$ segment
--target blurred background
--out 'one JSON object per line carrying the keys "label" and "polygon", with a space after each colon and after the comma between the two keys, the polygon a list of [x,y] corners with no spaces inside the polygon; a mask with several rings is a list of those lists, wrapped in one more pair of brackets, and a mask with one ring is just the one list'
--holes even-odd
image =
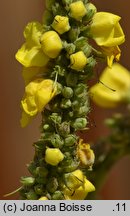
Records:
{"label": "blurred background", "polygon": [[[39,137],[39,133],[40,117],[34,120],[33,123],[24,129],[21,128],[19,122],[21,113],[20,108],[20,101],[24,92],[24,83],[21,74],[22,67],[15,59],[15,53],[24,41],[23,36],[23,29],[28,22],[35,20],[41,20],[44,9],[45,0],[10,0],[12,1],[5,0],[0,2],[0,72],[1,76],[0,89],[0,152],[0,199],[4,199],[3,195],[14,190],[20,186],[19,180],[21,176],[28,175],[26,164],[28,164],[33,157],[34,152],[32,145]],[[115,165],[109,174],[106,182],[101,192],[102,199],[130,199],[130,172],[129,174],[130,161],[130,157],[125,157]],[[130,49],[130,33],[129,22],[130,16],[128,8],[130,7],[130,0],[121,1],[123,0],[105,0],[107,1],[99,0],[93,0],[99,11],[105,11],[115,13],[122,17],[121,24],[126,36],[126,42],[121,46],[122,54],[120,63],[129,69],[130,69],[129,51]],[[96,123],[96,127],[92,127],[90,132],[84,136],[90,141],[95,139],[109,133],[103,124],[103,120],[106,116],[109,117],[117,110],[105,110],[94,106],[92,110],[93,114],[91,121]],[[18,199],[18,194],[10,197],[7,199]]]}

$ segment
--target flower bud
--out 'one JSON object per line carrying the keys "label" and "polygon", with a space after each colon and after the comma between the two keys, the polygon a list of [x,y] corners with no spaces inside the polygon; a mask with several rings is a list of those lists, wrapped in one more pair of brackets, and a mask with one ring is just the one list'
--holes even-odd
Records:
{"label": "flower bud", "polygon": [[49,193],[53,193],[57,190],[58,186],[58,182],[56,178],[55,177],[51,177],[48,182],[46,186],[47,190]]}
{"label": "flower bud", "polygon": [[87,102],[84,106],[80,106],[79,109],[76,110],[75,115],[78,117],[86,116],[86,114],[87,114],[89,110],[89,106]]}
{"label": "flower bud", "polygon": [[79,21],[86,15],[87,11],[85,6],[82,1],[76,1],[78,2],[74,2],[70,4],[70,16],[78,21]]}
{"label": "flower bud", "polygon": [[77,140],[77,136],[75,135],[68,135],[65,139],[65,146],[73,146],[75,144]]}
{"label": "flower bud", "polygon": [[46,8],[51,11],[52,9],[52,5],[54,5],[55,1],[56,0],[48,0],[50,1],[47,0],[46,3]]}
{"label": "flower bud", "polygon": [[94,4],[90,3],[87,3],[86,5],[87,13],[83,20],[83,21],[87,21],[91,20],[94,15],[97,11],[97,9]]}
{"label": "flower bud", "polygon": [[88,61],[87,62],[87,57],[85,55],[82,51],[78,51],[80,52],[77,52],[73,54],[70,55],[70,67],[75,70],[78,71],[83,70]]}
{"label": "flower bud", "polygon": [[27,200],[38,200],[38,195],[33,191],[35,190],[30,190],[30,191],[26,193]]}
{"label": "flower bud", "polygon": [[61,136],[66,137],[70,132],[70,123],[66,121],[64,122],[62,122],[59,126],[59,132]]}
{"label": "flower bud", "polygon": [[41,38],[41,46],[43,50],[43,51],[48,57],[52,58],[56,58],[59,54],[62,49],[62,42],[58,34],[54,31],[48,31],[44,33]]}
{"label": "flower bud", "polygon": [[36,181],[38,184],[46,185],[47,181],[47,178],[39,177],[38,178],[37,176]]}
{"label": "flower bud", "polygon": [[69,21],[68,17],[62,16],[57,15],[57,17],[56,15],[52,24],[52,28],[56,30],[54,31],[56,31],[60,34],[62,34],[68,31],[69,31],[70,28]]}
{"label": "flower bud", "polygon": [[74,100],[72,104],[72,107],[73,111],[78,110],[80,106],[80,104],[78,100]]}
{"label": "flower bud", "polygon": [[36,194],[41,195],[43,194],[43,186],[40,184],[38,184],[34,186],[34,191],[35,189]]}
{"label": "flower bud", "polygon": [[63,48],[66,50],[67,54],[67,58],[69,58],[69,55],[73,54],[75,52],[76,46],[75,47],[74,43],[67,43],[65,40],[63,43]]}
{"label": "flower bud", "polygon": [[85,90],[86,92],[86,85],[82,83],[80,83],[75,87],[74,92],[74,93],[76,96],[82,94]]}
{"label": "flower bud", "polygon": [[68,87],[64,87],[62,91],[62,95],[66,98],[71,98],[73,96],[73,92],[72,88]]}
{"label": "flower bud", "polygon": [[87,122],[86,118],[76,118],[75,121],[73,121],[71,125],[74,129],[75,127],[75,130],[81,130],[85,128],[87,124]]}
{"label": "flower bud", "polygon": [[34,185],[35,181],[35,178],[31,177],[21,177],[21,178],[20,182],[25,186],[30,186]]}
{"label": "flower bud", "polygon": [[73,87],[77,84],[78,78],[76,74],[69,73],[67,76],[66,80],[67,86],[69,86]]}
{"label": "flower bud", "polygon": [[75,42],[77,39],[80,33],[80,28],[78,27],[72,27],[69,31],[68,33],[69,37],[69,39],[72,41],[70,42]]}
{"label": "flower bud", "polygon": [[64,156],[62,152],[57,148],[47,148],[45,152],[45,159],[46,163],[51,164],[49,165],[55,166],[59,164],[64,158]]}
{"label": "flower bud", "polygon": [[63,144],[64,146],[64,141],[63,140],[60,136],[59,134],[54,134],[51,138],[51,142],[54,147],[57,148],[62,148]]}
{"label": "flower bud", "polygon": [[64,109],[67,109],[71,107],[71,100],[69,99],[63,98],[61,102],[60,107]]}
{"label": "flower bud", "polygon": [[95,14],[97,11],[97,9],[94,4],[90,3],[87,4],[87,9],[93,11]]}
{"label": "flower bud", "polygon": [[49,118],[52,122],[56,124],[60,124],[62,120],[62,117],[57,113],[52,113],[49,117]]}
{"label": "flower bud", "polygon": [[71,158],[67,158],[69,159],[66,158],[66,161],[63,163],[61,169],[63,170],[61,171],[65,173],[72,172],[77,169],[79,165],[79,160],[78,162],[75,158],[75,160]]}
{"label": "flower bud", "polygon": [[47,176],[48,174],[48,170],[44,167],[37,167],[36,170],[36,175],[40,177],[44,177],[43,178]]}
{"label": "flower bud", "polygon": [[38,199],[40,200],[47,200],[49,199],[45,196],[43,196]]}
{"label": "flower bud", "polygon": [[69,111],[68,114],[68,116],[72,118],[74,116],[74,112],[73,111]]}
{"label": "flower bud", "polygon": [[35,175],[36,168],[36,164],[32,161],[31,163],[27,165],[28,171],[33,175]]}
{"label": "flower bud", "polygon": [[43,130],[48,131],[50,128],[49,124],[45,124],[43,127]]}
{"label": "flower bud", "polygon": [[51,199],[54,200],[64,200],[64,197],[62,192],[60,191],[55,191],[53,194]]}

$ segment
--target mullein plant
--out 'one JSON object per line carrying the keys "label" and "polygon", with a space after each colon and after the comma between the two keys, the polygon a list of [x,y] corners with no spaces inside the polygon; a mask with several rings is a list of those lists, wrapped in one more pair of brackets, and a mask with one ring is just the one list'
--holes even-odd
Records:
{"label": "mullein plant", "polygon": [[[91,108],[89,102],[90,95],[96,90],[91,89],[89,94],[88,85],[88,81],[91,80],[94,74],[94,68],[98,61],[103,60],[107,62],[109,68],[111,68],[114,60],[118,61],[120,57],[121,53],[119,45],[123,43],[125,39],[123,31],[119,23],[120,17],[111,13],[105,12],[98,12],[94,4],[87,0],[46,0],[46,9],[44,13],[42,23],[36,21],[28,23],[24,31],[25,42],[16,54],[16,59],[23,65],[22,75],[25,82],[25,92],[21,102],[22,115],[21,118],[21,126],[26,127],[40,112],[42,116],[41,131],[41,136],[39,140],[34,143],[35,153],[33,160],[27,166],[31,176],[27,176],[21,177],[20,199],[31,200],[74,200],[76,199],[81,200],[86,199],[88,193],[94,191],[95,187],[89,178],[90,173],[93,173],[93,167],[95,156],[93,151],[90,146],[77,135],[77,131],[87,131],[88,127],[88,114]],[[101,81],[106,83],[107,76]],[[102,101],[105,107],[106,101]],[[101,85],[101,88],[107,88]]]}

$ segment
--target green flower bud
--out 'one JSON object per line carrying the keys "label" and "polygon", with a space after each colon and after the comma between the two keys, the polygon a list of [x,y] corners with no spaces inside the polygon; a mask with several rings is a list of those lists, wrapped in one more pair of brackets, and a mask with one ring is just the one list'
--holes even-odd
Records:
{"label": "green flower bud", "polygon": [[27,200],[38,200],[38,195],[33,191],[35,190],[31,190],[27,193],[26,194]]}
{"label": "green flower bud", "polygon": [[64,4],[68,4],[68,5],[72,3],[74,1],[72,0],[62,0],[63,5]]}
{"label": "green flower bud", "polygon": [[52,23],[53,19],[53,18],[52,14],[49,10],[45,10],[42,18],[43,24],[48,25],[49,27],[50,23]]}
{"label": "green flower bud", "polygon": [[36,194],[41,195],[43,194],[43,189],[42,185],[38,184],[39,185],[35,185],[34,189],[36,193]]}
{"label": "green flower bud", "polygon": [[73,111],[69,111],[68,114],[68,116],[72,118],[74,116],[74,112]]}
{"label": "green flower bud", "polygon": [[62,168],[62,171],[68,173],[68,172],[72,172],[78,168],[79,164],[79,162],[71,160],[70,160],[68,165],[67,163],[65,167],[65,164]]}
{"label": "green flower bud", "polygon": [[87,122],[86,118],[76,118],[75,121],[73,121],[71,125],[74,129],[75,127],[75,130],[81,130],[85,128],[87,124]]}
{"label": "green flower bud", "polygon": [[60,94],[62,92],[63,86],[59,83],[57,81],[57,92],[55,93]]}
{"label": "green flower bud", "polygon": [[50,104],[50,107],[53,112],[60,112],[61,111],[59,103],[59,101],[52,101],[54,102]]}
{"label": "green flower bud", "polygon": [[77,140],[77,136],[75,135],[68,135],[65,139],[65,146],[73,146],[75,144]]}
{"label": "green flower bud", "polygon": [[86,3],[87,13],[85,17],[84,15],[83,21],[89,21],[91,18],[92,20],[92,18],[97,11],[97,10],[94,4],[90,3],[88,3],[87,5]]}
{"label": "green flower bud", "polygon": [[69,99],[70,98],[73,96],[73,92],[72,88],[68,87],[64,87],[62,91],[62,94],[64,97]]}
{"label": "green flower bud", "polygon": [[35,178],[31,177],[21,177],[21,178],[20,182],[25,186],[30,186],[34,185],[35,181]]}
{"label": "green flower bud", "polygon": [[41,177],[37,177],[36,180],[37,183],[41,184],[46,185],[47,181],[47,178],[43,177],[45,178]]}
{"label": "green flower bud", "polygon": [[74,27],[72,28],[71,28],[68,34],[69,36],[69,38],[71,41],[72,42],[76,41],[80,33],[80,28],[78,27]]}
{"label": "green flower bud", "polygon": [[52,200],[64,200],[64,196],[63,196],[62,192],[57,190],[57,191],[54,192],[52,196]]}
{"label": "green flower bud", "polygon": [[54,5],[55,1],[56,0],[48,0],[50,1],[46,0],[46,7],[48,10],[52,10],[52,6]]}
{"label": "green flower bud", "polygon": [[78,100],[74,100],[72,103],[72,108],[74,111],[79,109],[80,105],[80,104]]}
{"label": "green flower bud", "polygon": [[54,134],[51,138],[51,142],[54,147],[57,148],[62,148],[63,144],[64,146],[64,141],[63,140],[60,136],[59,134]]}
{"label": "green flower bud", "polygon": [[49,182],[48,182],[46,187],[48,192],[51,193],[53,193],[57,190],[58,186],[58,182],[56,178],[55,177],[51,177],[49,180]]}
{"label": "green flower bud", "polygon": [[62,120],[62,117],[57,113],[51,113],[53,114],[49,116],[49,118],[52,122],[56,124],[60,124]]}
{"label": "green flower bud", "polygon": [[65,40],[63,43],[63,47],[66,51],[68,55],[67,56],[69,59],[69,55],[70,55],[75,52],[76,46],[72,43],[67,43]]}
{"label": "green flower bud", "polygon": [[82,83],[79,84],[75,87],[74,92],[76,96],[82,94],[85,90],[86,92],[86,85]]}
{"label": "green flower bud", "polygon": [[78,117],[80,117],[84,116],[84,118],[89,111],[89,107],[87,106],[83,106],[79,108],[80,109],[76,111],[75,115]]}
{"label": "green flower bud", "polygon": [[67,109],[71,107],[71,100],[69,99],[63,98],[61,102],[60,107],[64,109]]}
{"label": "green flower bud", "polygon": [[39,139],[41,140],[38,140],[38,141],[34,143],[34,145],[38,152],[39,151],[40,151],[44,149],[45,147],[44,142],[43,144],[43,140]]}
{"label": "green flower bud", "polygon": [[67,76],[66,80],[67,86],[71,86],[72,87],[76,86],[78,79],[77,75],[73,73],[69,73]]}
{"label": "green flower bud", "polygon": [[70,132],[70,123],[68,122],[64,122],[60,124],[62,125],[59,126],[59,132],[61,136],[66,137]]}
{"label": "green flower bud", "polygon": [[36,170],[36,175],[40,177],[44,177],[43,178],[47,176],[48,174],[48,170],[44,167],[37,167]]}
{"label": "green flower bud", "polygon": [[78,50],[82,50],[86,57],[88,57],[90,54],[92,50],[92,48],[86,40],[86,37],[82,37],[84,36],[80,37],[76,40],[74,44],[76,45],[76,49]]}
{"label": "green flower bud", "polygon": [[35,175],[36,169],[36,164],[32,161],[31,163],[27,165],[28,171],[33,175]]}
{"label": "green flower bud", "polygon": [[48,131],[50,128],[49,124],[45,124],[43,127],[43,131],[44,130]]}

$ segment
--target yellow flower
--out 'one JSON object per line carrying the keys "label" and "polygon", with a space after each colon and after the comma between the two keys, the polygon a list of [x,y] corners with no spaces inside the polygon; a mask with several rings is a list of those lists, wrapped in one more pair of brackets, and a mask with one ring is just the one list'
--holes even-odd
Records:
{"label": "yellow flower", "polygon": [[94,4],[90,3],[87,3],[86,7],[87,5],[87,11],[93,11],[95,14],[97,11],[97,9]]}
{"label": "yellow flower", "polygon": [[38,199],[40,200],[47,200],[49,199],[45,196],[43,196]]}
{"label": "yellow flower", "polygon": [[54,29],[60,34],[62,34],[68,31],[69,31],[70,28],[69,21],[68,17],[62,16],[57,15],[57,17],[56,15],[52,24],[53,29]]}
{"label": "yellow flower", "polygon": [[80,160],[81,164],[81,165],[86,166],[92,166],[94,162],[95,158],[95,156],[93,150],[91,149],[89,144],[83,143],[83,141],[84,140],[80,139],[77,147],[77,155]]}
{"label": "yellow flower", "polygon": [[125,68],[119,64],[118,63],[114,63],[112,67],[112,68],[107,67],[103,72],[100,78],[100,82],[96,84],[90,88],[90,94],[93,101],[98,105],[102,107],[106,107],[110,108],[115,107],[121,103],[123,102],[127,102],[128,99],[129,101],[130,95],[130,72]]}
{"label": "yellow flower", "polygon": [[62,42],[58,34],[54,31],[48,31],[44,33],[41,38],[41,43],[42,49],[45,54],[46,55],[51,58],[56,58],[59,54],[62,49]]}
{"label": "yellow flower", "polygon": [[24,127],[30,122],[30,121],[37,113],[42,111],[43,109],[56,94],[56,86],[54,86],[54,82],[52,80],[46,79],[36,79],[28,84],[25,88],[25,94],[21,102],[22,107],[23,111],[21,121],[21,126]]}
{"label": "yellow flower", "polygon": [[82,1],[79,1],[71,3],[69,7],[70,7],[70,16],[75,19],[79,21],[80,20],[86,15],[87,11],[85,6]]}
{"label": "yellow flower", "polygon": [[42,34],[42,26],[40,23],[36,22],[30,22],[32,23],[28,23],[28,24],[25,28],[24,32],[24,36],[26,40],[26,41],[18,51],[15,56],[18,61],[24,66],[27,67],[31,67],[36,66],[41,67],[45,66],[48,62],[49,61],[49,57],[44,54],[41,48],[40,39],[40,38]]}
{"label": "yellow flower", "polygon": [[84,176],[84,180],[81,186],[79,187],[75,190],[71,190],[68,188],[64,186],[64,188],[63,192],[66,200],[84,200],[89,192],[95,191],[95,188],[93,184]]}
{"label": "yellow flower", "polygon": [[83,70],[83,69],[87,63],[88,62],[87,58],[83,52],[84,51],[81,51],[77,52],[73,54],[70,55],[70,67],[73,69],[78,71]]}
{"label": "yellow flower", "polygon": [[92,23],[90,26],[90,33],[91,33],[93,38],[99,46],[111,47],[116,46],[121,44],[125,41],[125,37],[122,29],[119,23],[121,17],[118,16],[114,14],[106,12],[98,12],[93,16]]}
{"label": "yellow flower", "polygon": [[109,67],[113,67],[112,66],[114,59],[117,61],[121,60],[120,59],[121,53],[121,51],[118,46],[110,47],[101,46],[102,51],[107,57],[107,64]]}
{"label": "yellow flower", "polygon": [[59,164],[59,162],[61,162],[64,158],[64,154],[59,150],[61,149],[55,148],[47,148],[45,152],[45,159],[46,163],[51,164],[49,165],[55,166]]}

